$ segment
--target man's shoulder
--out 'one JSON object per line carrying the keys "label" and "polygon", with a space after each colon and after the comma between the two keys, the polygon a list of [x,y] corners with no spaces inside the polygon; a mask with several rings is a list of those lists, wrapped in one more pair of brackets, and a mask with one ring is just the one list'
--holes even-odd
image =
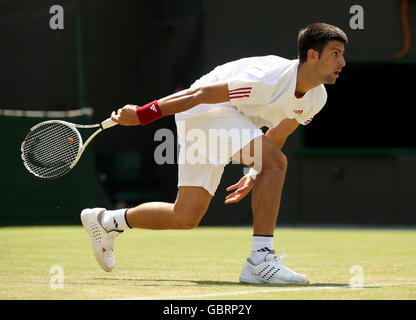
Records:
{"label": "man's shoulder", "polygon": [[248,58],[246,58],[248,63],[249,62],[250,62],[259,66],[269,67],[274,69],[283,67],[292,66],[296,64],[297,59],[293,60],[282,57],[275,55],[267,55],[265,56],[259,56]]}
{"label": "man's shoulder", "polygon": [[298,60],[297,59],[293,60],[285,58],[275,55],[266,55],[262,56],[257,56],[247,57],[236,60],[229,62],[223,66],[230,65],[238,66],[242,68],[252,67],[263,68],[271,68],[273,69],[295,65]]}
{"label": "man's shoulder", "polygon": [[274,55],[268,55],[264,56],[256,56],[243,58],[218,66],[204,78],[211,78],[213,82],[217,82],[221,80],[250,82],[275,86],[278,85],[285,87],[292,83],[291,79],[296,75],[296,70],[297,60],[292,60]]}
{"label": "man's shoulder", "polygon": [[327,92],[325,86],[322,84],[312,89],[314,102],[319,105],[322,106],[326,103],[327,99]]}
{"label": "man's shoulder", "polygon": [[273,55],[269,55],[267,56],[263,56],[248,58],[250,62],[245,65],[241,70],[251,74],[268,83],[274,83],[276,84],[285,80],[290,81],[290,78],[295,74],[297,61],[288,59]]}
{"label": "man's shoulder", "polygon": [[327,92],[325,87],[324,84],[319,85],[317,88],[316,87],[318,93],[320,97],[324,98],[326,101],[327,96]]}

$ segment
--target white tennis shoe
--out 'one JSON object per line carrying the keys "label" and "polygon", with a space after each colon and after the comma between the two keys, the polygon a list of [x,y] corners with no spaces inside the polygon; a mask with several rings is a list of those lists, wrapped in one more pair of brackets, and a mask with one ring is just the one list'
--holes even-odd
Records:
{"label": "white tennis shoe", "polygon": [[81,215],[81,220],[84,227],[88,234],[90,235],[92,242],[93,251],[96,259],[99,264],[105,271],[109,272],[113,269],[115,265],[115,261],[114,257],[113,248],[115,238],[123,231],[117,230],[112,230],[108,232],[101,226],[100,222],[101,214],[107,209],[101,208],[94,208],[92,209],[86,209],[82,210]]}
{"label": "white tennis shoe", "polygon": [[282,250],[278,257],[273,249],[267,255],[264,262],[254,266],[248,258],[245,263],[241,274],[239,278],[240,282],[254,284],[308,284],[309,280],[306,275],[296,273],[281,263],[286,256],[286,252]]}

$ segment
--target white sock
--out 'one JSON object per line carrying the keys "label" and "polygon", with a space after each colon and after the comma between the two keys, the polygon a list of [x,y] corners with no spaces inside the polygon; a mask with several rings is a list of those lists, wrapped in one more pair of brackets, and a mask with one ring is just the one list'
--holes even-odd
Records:
{"label": "white sock", "polygon": [[102,226],[106,231],[115,230],[123,230],[130,229],[130,227],[127,223],[125,215],[128,209],[124,208],[123,209],[113,210],[106,210],[101,216],[100,223]]}
{"label": "white sock", "polygon": [[270,251],[274,249],[273,244],[274,237],[272,236],[253,236],[252,241],[252,247],[251,252],[250,261],[255,265],[259,264],[265,261],[265,257]]}

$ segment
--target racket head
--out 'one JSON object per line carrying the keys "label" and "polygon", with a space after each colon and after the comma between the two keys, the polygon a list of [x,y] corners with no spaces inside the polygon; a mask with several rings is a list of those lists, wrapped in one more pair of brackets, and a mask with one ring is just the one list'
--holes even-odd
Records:
{"label": "racket head", "polygon": [[82,139],[80,134],[74,125],[68,122],[57,120],[50,120],[38,124],[34,126],[27,132],[22,141],[21,148],[21,156],[24,165],[29,172],[34,176],[41,179],[54,179],[62,176],[72,169],[78,160],[82,147]]}

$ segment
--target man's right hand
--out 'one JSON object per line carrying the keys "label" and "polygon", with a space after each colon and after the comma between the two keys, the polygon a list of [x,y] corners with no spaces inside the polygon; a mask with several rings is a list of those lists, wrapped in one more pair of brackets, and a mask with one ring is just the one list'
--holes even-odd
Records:
{"label": "man's right hand", "polygon": [[128,126],[135,126],[140,124],[140,122],[137,116],[136,111],[136,106],[134,105],[126,105],[122,108],[117,110],[117,114],[114,110],[111,115],[111,119],[115,122],[121,125]]}
{"label": "man's right hand", "polygon": [[250,192],[254,185],[254,180],[247,174],[240,179],[239,182],[227,188],[226,191],[236,190],[235,191],[226,196],[225,203],[226,204],[239,202],[242,199]]}

